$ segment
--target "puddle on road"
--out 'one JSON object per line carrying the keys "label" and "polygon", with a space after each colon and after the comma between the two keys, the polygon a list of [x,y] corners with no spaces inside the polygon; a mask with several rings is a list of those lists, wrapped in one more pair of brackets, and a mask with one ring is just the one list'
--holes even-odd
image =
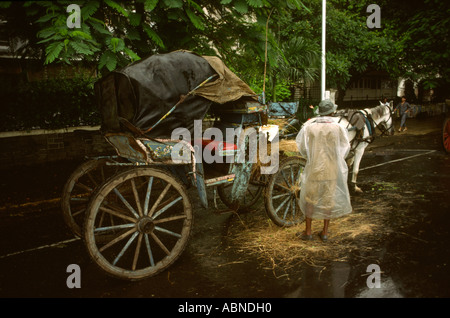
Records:
{"label": "puddle on road", "polygon": [[[373,274],[372,272],[362,275],[358,272],[354,273],[356,268],[345,262],[332,262],[329,267],[323,268],[318,267],[305,266],[303,274],[301,277],[302,283],[293,291],[288,293],[283,297],[292,298],[344,298],[348,297],[357,298],[402,298],[403,296],[396,285],[392,278],[383,276],[382,272],[380,275],[380,284],[370,287],[367,284],[367,279],[373,282],[369,274]],[[349,285],[349,281],[355,280],[355,276],[359,276],[361,282],[366,282],[366,286],[356,287]]]}

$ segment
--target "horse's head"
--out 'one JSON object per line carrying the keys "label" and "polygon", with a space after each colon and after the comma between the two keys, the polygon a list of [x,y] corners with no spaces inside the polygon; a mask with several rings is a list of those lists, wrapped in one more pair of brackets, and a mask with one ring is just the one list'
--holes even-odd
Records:
{"label": "horse's head", "polygon": [[393,110],[390,104],[385,104],[383,105],[377,106],[376,108],[372,109],[372,115],[375,122],[377,126],[382,132],[383,134],[388,135],[393,135],[394,133],[393,114]]}
{"label": "horse's head", "polygon": [[384,125],[387,134],[393,136],[391,135],[394,135],[395,128],[394,130],[393,115],[393,110],[391,106],[389,105],[390,106],[385,106],[386,110]]}

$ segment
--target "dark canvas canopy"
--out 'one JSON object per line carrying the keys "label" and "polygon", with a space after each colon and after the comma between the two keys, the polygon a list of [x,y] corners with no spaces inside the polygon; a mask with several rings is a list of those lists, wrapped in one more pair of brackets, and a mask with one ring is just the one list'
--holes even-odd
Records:
{"label": "dark canvas canopy", "polygon": [[219,75],[198,89],[189,96],[165,119],[147,134],[150,137],[169,138],[174,128],[183,127],[189,129],[192,134],[194,120],[203,118],[210,107],[213,103],[224,104],[246,98],[257,100],[254,93],[248,86],[226,67],[222,61],[216,57],[199,56],[194,53],[185,51],[177,51],[167,54],[154,55],[136,62],[113,72],[104,77],[95,84],[95,91],[103,119],[102,128],[106,132],[120,131],[119,117],[125,118],[132,124],[142,130],[148,129],[161,119],[171,108],[179,102],[181,96],[187,94],[212,75]]}

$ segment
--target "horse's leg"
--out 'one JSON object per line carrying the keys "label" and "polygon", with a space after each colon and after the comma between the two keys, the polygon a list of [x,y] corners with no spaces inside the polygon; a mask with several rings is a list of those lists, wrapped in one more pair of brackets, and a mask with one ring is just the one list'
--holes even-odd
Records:
{"label": "horse's leg", "polygon": [[358,193],[363,193],[362,189],[357,186],[357,178],[359,170],[359,166],[365,149],[367,145],[366,143],[360,143],[360,144],[355,150],[354,158],[352,175],[352,179],[351,181],[354,187],[354,191]]}

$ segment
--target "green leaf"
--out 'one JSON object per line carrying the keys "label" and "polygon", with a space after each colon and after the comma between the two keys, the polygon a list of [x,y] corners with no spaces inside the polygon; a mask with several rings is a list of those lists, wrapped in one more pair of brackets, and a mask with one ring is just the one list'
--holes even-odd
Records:
{"label": "green leaf", "polygon": [[164,3],[167,7],[172,8],[182,8],[183,6],[183,1],[181,0],[163,0]]}
{"label": "green leaf", "polygon": [[108,45],[109,48],[114,52],[122,51],[125,46],[124,42],[121,38],[113,37],[110,39],[110,43]]}
{"label": "green leaf", "polygon": [[221,0],[220,4],[227,5],[225,4],[229,4],[233,1],[231,0]]}
{"label": "green leaf", "polygon": [[144,4],[144,7],[145,11],[152,11],[156,6],[158,2],[158,0],[146,0]]}
{"label": "green leaf", "polygon": [[136,29],[132,28],[128,28],[126,33],[126,37],[130,40],[132,41],[135,40],[140,40],[141,38],[140,34],[139,33]]}
{"label": "green leaf", "polygon": [[81,16],[83,20],[85,20],[91,17],[98,9],[100,5],[98,1],[89,1],[81,7]]}
{"label": "green leaf", "polygon": [[203,22],[202,18],[194,14],[190,9],[185,9],[186,13],[188,16],[190,20],[196,28],[200,30],[204,30],[205,28],[204,22]]}
{"label": "green leaf", "polygon": [[106,66],[106,68],[110,71],[112,71],[116,68],[117,64],[117,58],[115,54],[112,51],[108,50],[104,52],[100,58],[99,63],[99,69],[101,69]]}
{"label": "green leaf", "polygon": [[133,26],[137,26],[139,25],[141,21],[142,15],[138,13],[130,13],[128,17],[131,25]]}
{"label": "green leaf", "polygon": [[288,5],[292,5],[296,7],[296,8],[300,10],[302,7],[306,12],[311,13],[311,10],[305,6],[305,5],[302,1],[298,0],[288,0],[287,3]]}
{"label": "green leaf", "polygon": [[54,28],[53,27],[49,27],[51,28],[48,28],[41,30],[37,33],[37,37],[40,38],[47,38],[55,34],[56,32]]}
{"label": "green leaf", "polygon": [[41,17],[37,20],[36,19],[35,23],[43,23],[47,22],[52,19],[58,16],[58,15],[54,13],[49,13],[51,14],[47,14]]}
{"label": "green leaf", "polygon": [[78,54],[89,55],[93,55],[94,53],[94,52],[86,43],[80,42],[71,41],[70,44],[70,45]]}
{"label": "green leaf", "polygon": [[203,11],[202,7],[192,0],[187,0],[189,7],[192,7],[196,9],[197,11],[202,12],[203,12]]}
{"label": "green leaf", "polygon": [[245,0],[236,0],[235,2],[234,9],[238,12],[242,14],[246,14],[248,11],[248,6]]}
{"label": "green leaf", "polygon": [[49,64],[51,63],[57,58],[64,47],[64,42],[54,42],[50,44],[49,44],[46,49],[46,57],[45,64]]}
{"label": "green leaf", "polygon": [[144,30],[152,41],[156,43],[159,47],[164,48],[165,48],[164,44],[162,40],[156,33],[156,32],[151,29],[148,25],[145,25],[143,26]]}
{"label": "green leaf", "polygon": [[93,37],[86,33],[85,32],[76,30],[77,31],[73,31],[69,33],[70,37],[79,37],[84,39],[91,40],[92,38]]}
{"label": "green leaf", "polygon": [[51,41],[56,41],[64,39],[64,37],[58,34],[56,34],[48,38],[37,42],[37,44],[40,44],[45,43]]}
{"label": "green leaf", "polygon": [[93,28],[96,31],[102,34],[109,35],[111,35],[111,32],[108,30],[106,28],[104,24],[102,25],[96,21],[91,17],[88,22]]}
{"label": "green leaf", "polygon": [[126,47],[124,47],[123,51],[130,57],[133,62],[141,59],[135,52],[130,49]]}
{"label": "green leaf", "polygon": [[250,6],[255,8],[259,8],[263,7],[263,1],[261,0],[247,0],[248,5],[250,5]]}
{"label": "green leaf", "polygon": [[110,7],[114,9],[118,12],[126,17],[128,17],[129,14],[128,13],[122,6],[114,1],[110,0],[104,0],[105,3]]}

